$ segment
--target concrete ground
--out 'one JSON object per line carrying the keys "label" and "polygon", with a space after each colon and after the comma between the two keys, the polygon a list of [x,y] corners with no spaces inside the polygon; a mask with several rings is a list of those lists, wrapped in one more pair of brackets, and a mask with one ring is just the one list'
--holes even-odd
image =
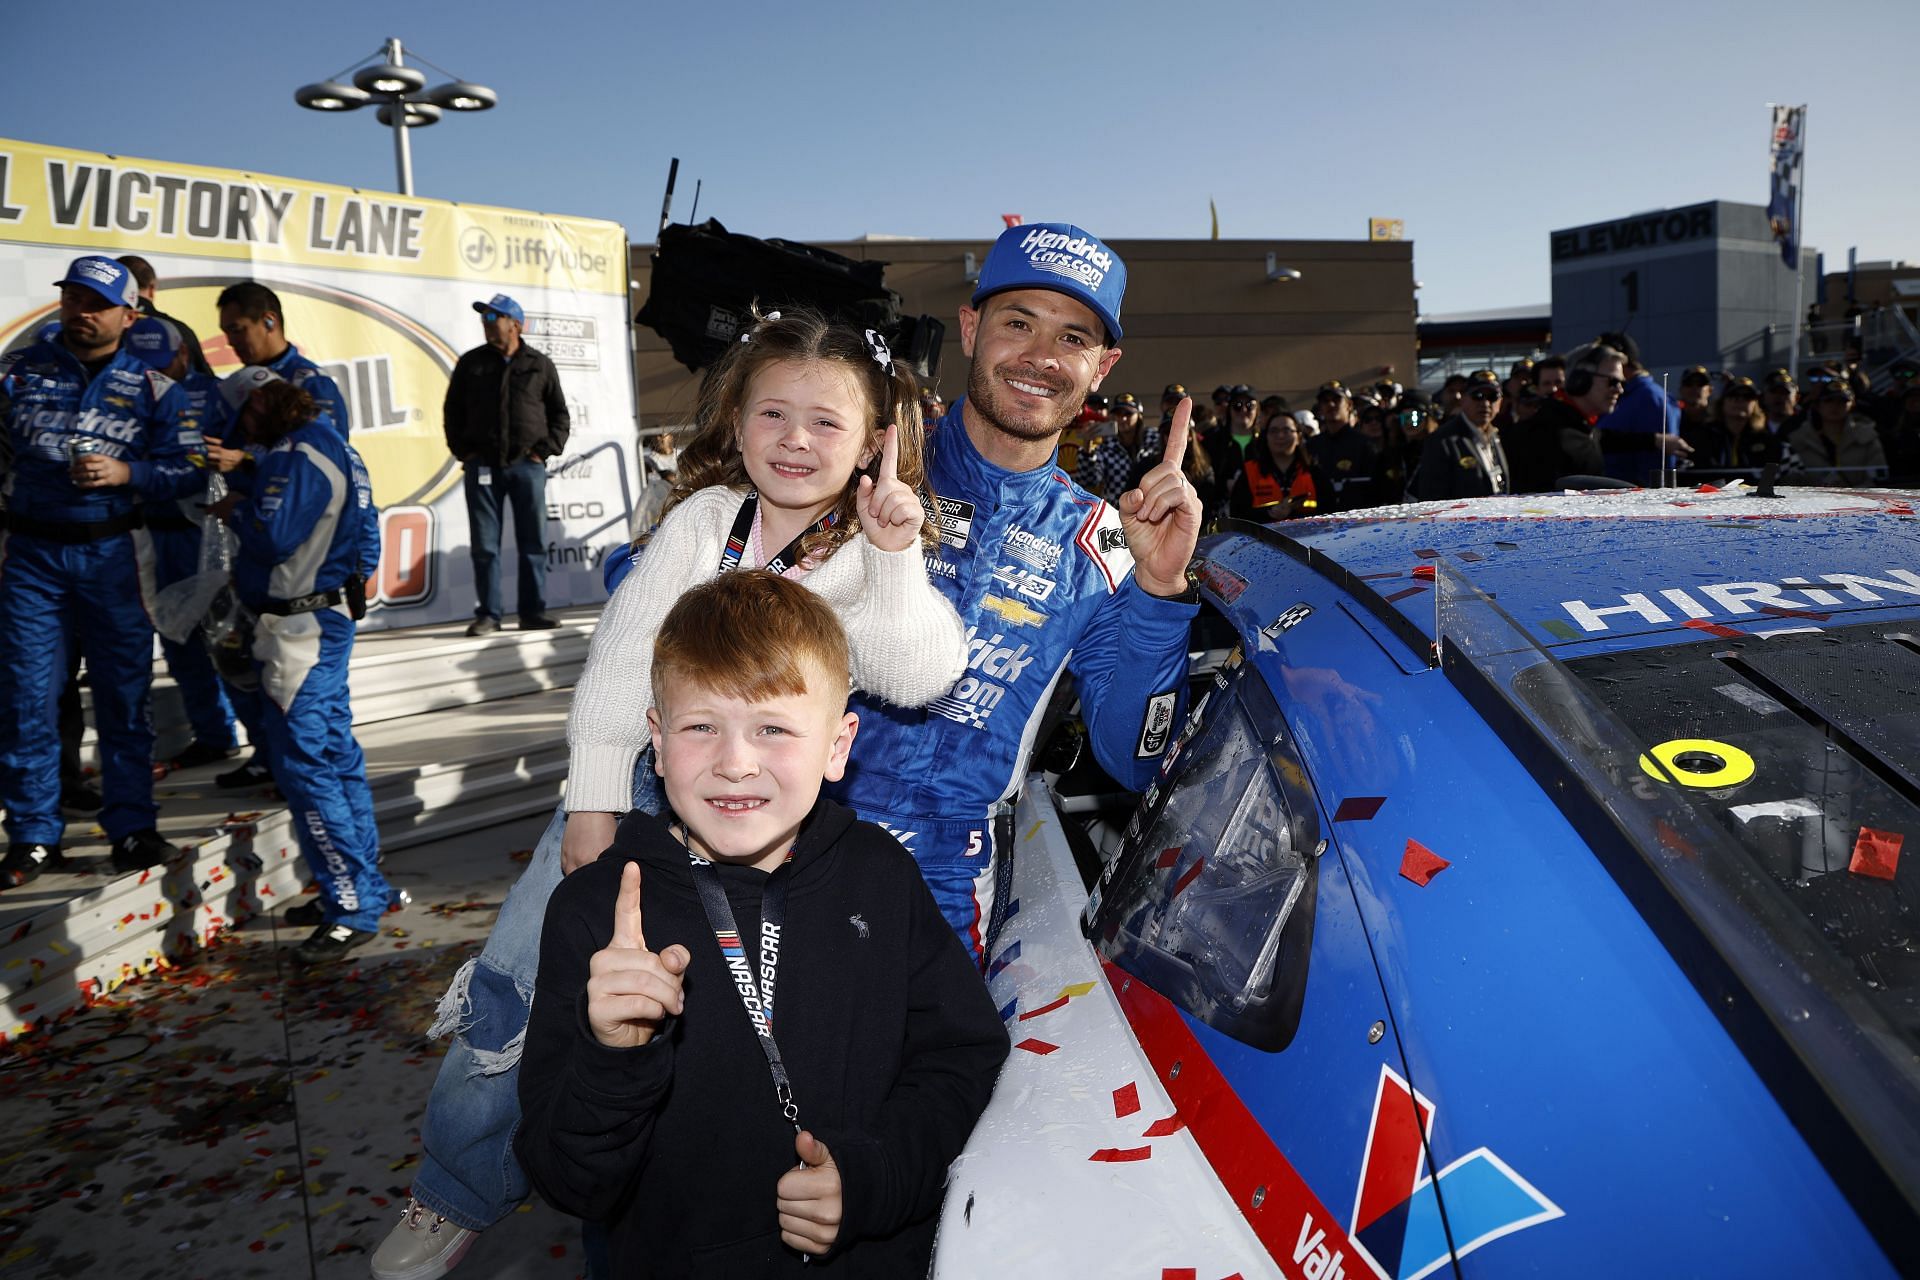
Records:
{"label": "concrete ground", "polygon": [[[44,1034],[14,1042],[0,1058],[0,1273],[14,1280],[42,1277],[180,1278],[307,1277],[341,1280],[368,1276],[368,1259],[400,1214],[419,1153],[419,1127],[443,1046],[422,1035],[450,977],[481,945],[502,900],[547,821],[545,815],[389,854],[383,869],[414,901],[405,911],[386,917],[380,938],[340,965],[304,972],[286,963],[283,950],[308,932],[278,925],[277,916],[252,921],[189,964],[138,980]],[[559,1280],[585,1274],[578,1225],[535,1200],[475,1242],[457,1275]]]}

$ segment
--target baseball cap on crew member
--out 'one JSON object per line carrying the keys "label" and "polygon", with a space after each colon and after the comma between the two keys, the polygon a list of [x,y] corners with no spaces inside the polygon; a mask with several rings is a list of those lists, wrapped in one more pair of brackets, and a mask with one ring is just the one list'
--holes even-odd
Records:
{"label": "baseball cap on crew member", "polygon": [[1229,389],[1229,403],[1254,403],[1255,397],[1251,387],[1245,384],[1237,384]]}
{"label": "baseball cap on crew member", "polygon": [[1680,385],[1684,387],[1702,385],[1711,385],[1714,380],[1710,371],[1705,365],[1694,365],[1685,370],[1680,379]]}
{"label": "baseball cap on crew member", "polygon": [[144,315],[128,328],[124,344],[127,349],[149,367],[158,371],[164,371],[172,365],[184,341],[180,331],[170,320]]}
{"label": "baseball cap on crew member", "polygon": [[1075,224],[1035,223],[1010,227],[997,238],[983,265],[969,305],[977,308],[990,295],[1016,289],[1042,289],[1061,293],[1085,304],[1101,320],[1107,332],[1108,346],[1117,345],[1123,337],[1119,318],[1127,277],[1124,262],[1103,242]]}
{"label": "baseball cap on crew member", "polygon": [[1131,412],[1138,413],[1143,412],[1143,407],[1137,397],[1131,393],[1120,393],[1112,398],[1111,409],[1116,412]]}
{"label": "baseball cap on crew member", "polygon": [[1330,380],[1319,387],[1315,398],[1351,399],[1351,393],[1339,380]]}
{"label": "baseball cap on crew member", "polygon": [[476,313],[496,312],[524,326],[525,320],[524,310],[520,304],[510,296],[503,294],[496,294],[485,302],[473,302],[472,307]]}
{"label": "baseball cap on crew member", "polygon": [[271,382],[282,380],[279,374],[267,367],[250,365],[243,368],[223,379],[220,386],[222,399],[230,410],[238,410],[250,397],[254,391]]}
{"label": "baseball cap on crew member", "polygon": [[1757,398],[1758,392],[1752,377],[1740,376],[1730,380],[1723,393],[1724,396],[1741,396]]}
{"label": "baseball cap on crew member", "polygon": [[1163,388],[1162,399],[1177,399],[1186,397],[1188,392],[1184,385],[1179,383],[1172,383]]}
{"label": "baseball cap on crew member", "polygon": [[1778,367],[1769,372],[1766,378],[1766,385],[1771,386],[1781,386],[1792,387],[1797,385],[1790,371],[1784,367]]}
{"label": "baseball cap on crew member", "polygon": [[73,285],[87,288],[115,306],[136,307],[139,299],[136,281],[128,268],[111,258],[97,255],[87,255],[76,258],[71,262],[64,278],[55,282],[56,286]]}

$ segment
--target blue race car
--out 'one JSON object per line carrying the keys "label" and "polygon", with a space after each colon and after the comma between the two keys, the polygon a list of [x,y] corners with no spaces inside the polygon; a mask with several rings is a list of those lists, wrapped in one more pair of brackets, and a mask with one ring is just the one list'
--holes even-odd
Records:
{"label": "blue race car", "polygon": [[1036,773],[1015,817],[1014,881],[988,975],[1016,1047],[947,1192],[935,1272],[944,1277],[1086,1274],[1210,1280],[1548,1276],[1883,1276],[1920,1273],[1920,865],[1920,684],[1920,517],[1902,492],[1798,490],[1786,496],[1658,490],[1427,504],[1258,530],[1242,525],[1202,542],[1195,572],[1222,639],[1157,780],[1100,850],[1068,800]]}

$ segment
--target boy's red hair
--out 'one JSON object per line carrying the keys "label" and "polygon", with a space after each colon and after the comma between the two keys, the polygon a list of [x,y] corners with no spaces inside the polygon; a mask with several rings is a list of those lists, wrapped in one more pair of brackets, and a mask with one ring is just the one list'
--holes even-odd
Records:
{"label": "boy's red hair", "polygon": [[677,681],[750,702],[809,692],[809,675],[829,680],[837,693],[844,694],[851,685],[848,643],[837,616],[816,594],[797,583],[763,570],[730,572],[688,590],[670,610],[655,637],[652,676],[654,702],[662,706],[669,682]]}

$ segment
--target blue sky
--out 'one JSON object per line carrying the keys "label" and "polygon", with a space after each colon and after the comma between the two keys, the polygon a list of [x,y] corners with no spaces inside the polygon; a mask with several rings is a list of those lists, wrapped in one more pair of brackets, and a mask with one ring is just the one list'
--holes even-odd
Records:
{"label": "blue sky", "polygon": [[[1920,258],[1919,5],[1914,0],[1615,3],[1263,4],[1245,0],[1118,0],[1106,5],[828,0],[811,3],[377,3],[361,0],[276,6],[203,0],[189,8],[97,0],[83,6],[10,6],[0,61],[0,133],[24,140],[392,189],[392,143],[367,111],[337,118],[299,109],[292,88],[333,74],[393,34],[444,68],[497,89],[503,104],[414,134],[416,189],[424,195],[609,218],[650,239],[670,156],[683,160],[676,216],[688,214],[695,178],[705,183],[699,210],[750,234],[829,241],[868,233],[990,238],[1004,213],[1076,221],[1107,237],[1205,237],[1212,196],[1225,238],[1361,238],[1369,215],[1404,218],[1427,313],[1546,302],[1549,230],[1713,197],[1765,203],[1768,101],[1809,102],[1807,236],[1836,265],[1855,244],[1863,260]],[[124,94],[108,87],[115,63],[126,68]]]}

